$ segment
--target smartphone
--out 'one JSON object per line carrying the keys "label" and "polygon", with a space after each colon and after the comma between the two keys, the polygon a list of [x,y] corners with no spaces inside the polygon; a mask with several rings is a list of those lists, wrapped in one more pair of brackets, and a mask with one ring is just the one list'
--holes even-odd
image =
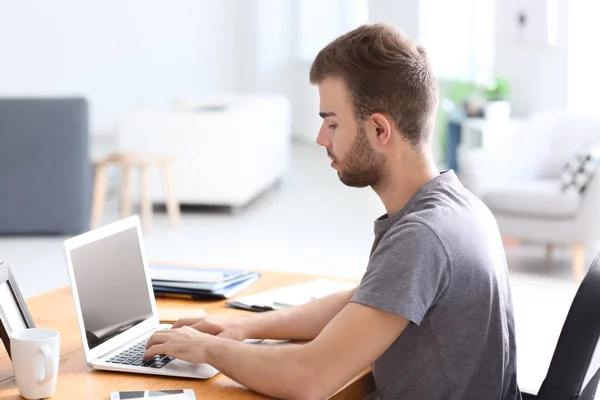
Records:
{"label": "smartphone", "polygon": [[192,389],[184,389],[182,390],[157,390],[135,391],[127,391],[111,392],[111,400],[145,399],[166,400],[197,400]]}

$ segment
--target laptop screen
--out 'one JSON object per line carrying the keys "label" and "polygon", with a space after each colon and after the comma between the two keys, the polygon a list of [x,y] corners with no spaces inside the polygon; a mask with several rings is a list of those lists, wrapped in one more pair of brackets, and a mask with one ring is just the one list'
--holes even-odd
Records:
{"label": "laptop screen", "polygon": [[152,316],[152,310],[141,250],[141,246],[136,227],[133,227],[120,232],[73,249],[70,252],[75,280],[86,334],[89,348],[91,349],[103,343]]}

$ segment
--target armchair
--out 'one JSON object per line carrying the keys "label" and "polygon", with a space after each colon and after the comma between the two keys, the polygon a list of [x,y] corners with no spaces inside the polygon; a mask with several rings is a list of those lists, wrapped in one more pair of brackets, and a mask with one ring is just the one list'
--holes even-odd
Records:
{"label": "armchair", "polygon": [[492,150],[473,150],[463,154],[460,161],[462,170],[461,178],[466,187],[483,200],[495,215],[502,235],[532,242],[545,243],[550,250],[553,244],[567,244],[573,247],[572,263],[573,273],[578,282],[585,274],[585,247],[600,239],[600,168],[594,175],[582,193],[561,191],[560,175],[569,158],[579,151],[588,151],[594,145],[600,143],[600,117],[574,115],[566,112],[547,112],[533,116],[510,142],[504,142]]}

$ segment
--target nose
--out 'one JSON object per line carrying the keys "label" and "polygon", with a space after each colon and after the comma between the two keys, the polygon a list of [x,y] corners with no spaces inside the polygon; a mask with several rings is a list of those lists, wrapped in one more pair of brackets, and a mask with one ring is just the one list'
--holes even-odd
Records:
{"label": "nose", "polygon": [[331,136],[328,131],[325,125],[325,122],[323,122],[318,133],[317,137],[316,142],[319,146],[326,147],[331,147]]}

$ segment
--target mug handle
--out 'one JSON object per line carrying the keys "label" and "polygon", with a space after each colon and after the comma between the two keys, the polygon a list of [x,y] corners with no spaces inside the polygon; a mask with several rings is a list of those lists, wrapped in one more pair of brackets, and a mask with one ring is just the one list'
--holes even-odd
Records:
{"label": "mug handle", "polygon": [[40,385],[51,380],[54,376],[56,371],[54,369],[54,355],[51,350],[49,346],[43,345],[40,349],[43,354],[44,354],[45,358],[45,377],[37,381]]}

